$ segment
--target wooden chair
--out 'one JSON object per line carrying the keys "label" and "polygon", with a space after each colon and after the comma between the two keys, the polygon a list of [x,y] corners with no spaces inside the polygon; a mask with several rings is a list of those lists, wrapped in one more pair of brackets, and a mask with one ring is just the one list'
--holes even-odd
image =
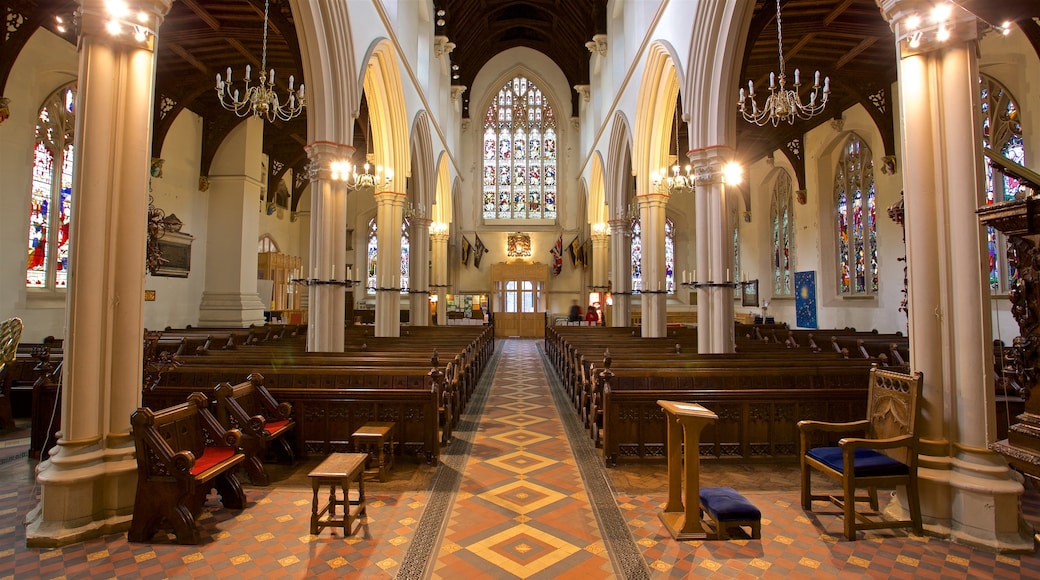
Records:
{"label": "wooden chair", "polygon": [[[827,500],[842,508],[844,513],[844,533],[847,539],[855,541],[857,530],[910,527],[918,534],[923,533],[917,481],[918,437],[915,428],[920,412],[919,401],[923,375],[918,371],[910,375],[881,369],[874,365],[870,372],[867,413],[867,419],[846,423],[830,423],[819,421],[799,421],[798,427],[800,431],[801,497],[803,509],[812,511],[812,500]],[[910,520],[884,520],[878,510],[877,487],[891,488],[899,485],[906,485]],[[813,495],[811,488],[811,469],[815,469],[842,484],[841,497],[829,494]],[[866,434],[860,438],[847,437],[840,440],[837,447],[810,447],[814,432],[840,433],[857,431]],[[868,501],[873,512],[856,511],[856,501]],[[856,490],[866,488],[867,495],[856,496]]]}

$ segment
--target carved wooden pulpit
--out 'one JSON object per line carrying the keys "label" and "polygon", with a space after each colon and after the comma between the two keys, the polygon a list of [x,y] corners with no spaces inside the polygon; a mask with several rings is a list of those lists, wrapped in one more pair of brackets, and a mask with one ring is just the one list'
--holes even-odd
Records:
{"label": "carved wooden pulpit", "polygon": [[663,408],[667,421],[668,502],[660,515],[661,520],[674,538],[678,540],[702,540],[710,537],[701,520],[700,510],[699,461],[699,443],[701,431],[710,423],[717,421],[718,417],[715,413],[698,404],[660,400],[656,403]]}
{"label": "carved wooden pulpit", "polygon": [[1019,336],[1013,340],[1013,362],[1019,383],[1024,390],[1025,410],[1009,429],[1008,439],[999,441],[989,447],[1005,456],[1012,467],[1036,479],[1040,479],[1040,396],[1033,397],[1033,388],[1037,381],[1037,362],[1040,355],[1040,250],[1040,198],[1026,198],[991,205],[977,210],[981,224],[993,227],[1007,235],[1010,244],[1009,261],[1017,270],[1018,278],[1008,295],[1012,306],[1011,311],[1019,326]]}

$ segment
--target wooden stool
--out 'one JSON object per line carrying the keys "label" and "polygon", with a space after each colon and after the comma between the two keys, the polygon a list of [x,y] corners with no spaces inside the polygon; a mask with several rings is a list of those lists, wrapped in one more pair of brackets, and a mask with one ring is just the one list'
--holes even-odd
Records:
{"label": "wooden stool", "polygon": [[[338,527],[343,528],[345,536],[352,535],[353,522],[366,513],[366,508],[363,475],[367,455],[359,453],[333,453],[307,475],[311,479],[313,494],[310,533],[316,536],[324,527]],[[319,508],[319,489],[323,483],[330,486],[328,503]],[[358,500],[351,500],[349,496],[350,483],[354,481],[358,484]],[[342,499],[336,493],[337,485],[342,489]],[[337,515],[337,505],[344,509],[342,515]]]}
{"label": "wooden stool", "polygon": [[380,482],[386,482],[386,470],[392,468],[394,456],[394,442],[393,431],[395,426],[394,422],[367,422],[352,434],[354,449],[361,453],[365,453],[375,461],[377,466],[365,471],[365,475],[377,475]]}
{"label": "wooden stool", "polygon": [[716,540],[729,540],[728,528],[749,527],[751,539],[761,539],[761,511],[744,497],[731,487],[708,487],[699,489],[700,507],[703,513],[707,514],[714,524]]}

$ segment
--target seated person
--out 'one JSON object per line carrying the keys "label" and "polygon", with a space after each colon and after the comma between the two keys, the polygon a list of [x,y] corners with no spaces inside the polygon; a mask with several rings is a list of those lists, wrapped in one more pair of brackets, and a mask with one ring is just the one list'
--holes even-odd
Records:
{"label": "seated person", "polygon": [[599,315],[597,310],[594,306],[590,306],[587,312],[585,317],[585,321],[590,325],[597,325],[599,322]]}

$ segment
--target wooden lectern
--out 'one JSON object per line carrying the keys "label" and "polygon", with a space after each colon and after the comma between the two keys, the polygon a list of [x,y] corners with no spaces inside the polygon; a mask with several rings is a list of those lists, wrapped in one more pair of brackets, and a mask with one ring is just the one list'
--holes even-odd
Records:
{"label": "wooden lectern", "polygon": [[708,539],[711,535],[704,528],[700,516],[699,455],[699,443],[701,431],[710,423],[717,421],[718,417],[715,413],[698,404],[658,400],[658,405],[663,408],[667,421],[668,500],[660,518],[673,537],[679,541]]}

